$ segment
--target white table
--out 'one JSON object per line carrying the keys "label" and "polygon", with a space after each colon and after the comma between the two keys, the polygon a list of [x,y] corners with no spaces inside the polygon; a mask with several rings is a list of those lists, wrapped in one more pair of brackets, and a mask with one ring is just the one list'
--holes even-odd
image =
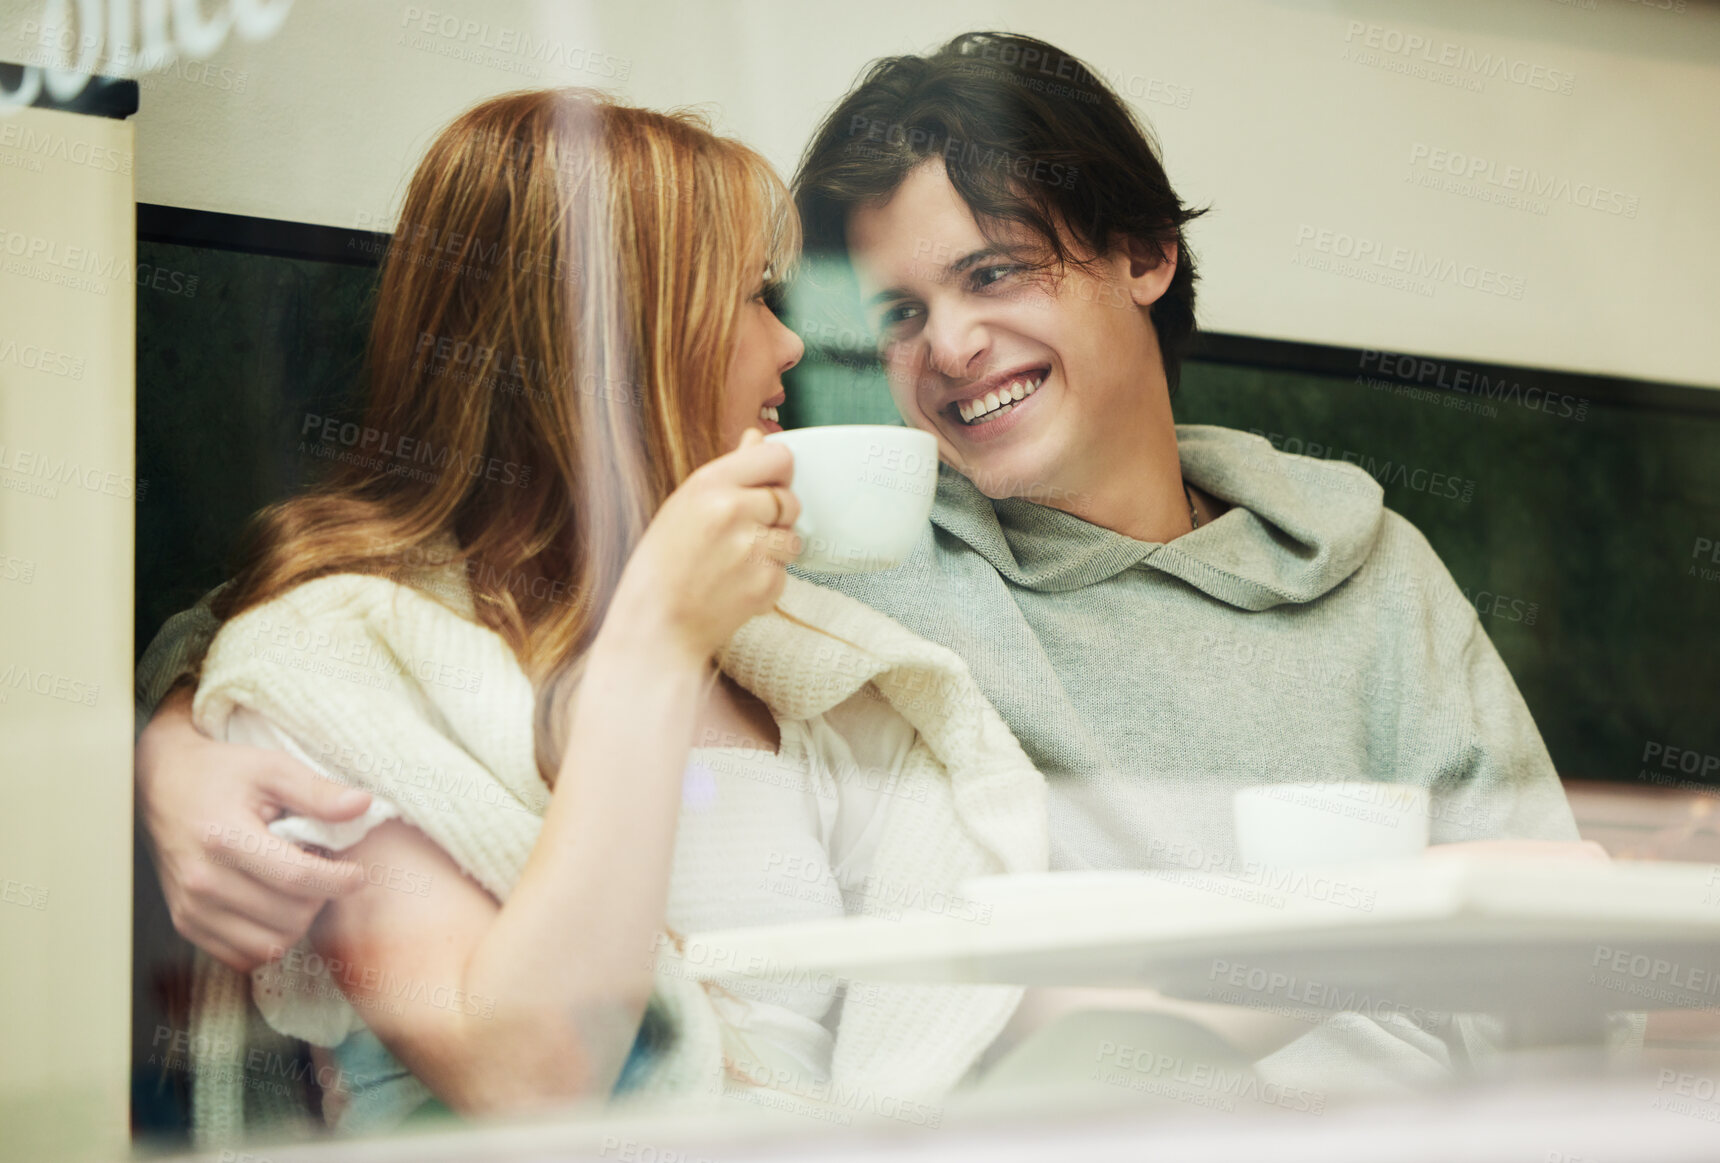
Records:
{"label": "white table", "polygon": [[700,934],[689,939],[690,971],[706,978],[769,976],[791,968],[869,982],[966,983],[1153,988],[1174,997],[1278,1009],[1497,1013],[1507,1018],[1514,1040],[1531,1046],[1593,1041],[1608,1011],[1720,1007],[1720,871],[1708,865],[1555,861],[1471,857],[1312,869],[1251,883],[1189,873],[1071,873],[989,878],[963,885],[958,900],[931,900],[942,913],[866,917]]}
{"label": "white table", "polygon": [[[1676,1092],[1650,1083],[1564,1083],[1490,1087],[1397,1100],[1337,1105],[1319,1118],[1264,1118],[1153,1110],[1096,1118],[1029,1104],[1006,1117],[956,1118],[944,1130],[886,1134],[853,1132],[821,1125],[800,1128],[689,1120],[666,1110],[633,1120],[567,1118],[460,1126],[360,1140],[345,1139],[198,1155],[195,1163],[254,1160],[271,1163],[548,1163],[552,1160],[591,1160],[606,1163],[925,1163],[1041,1163],[1045,1160],[1173,1160],[1183,1163],[1372,1163],[1388,1158],[1396,1163],[1590,1163],[1601,1160],[1641,1163],[1711,1163],[1716,1153],[1715,1102],[1682,1103],[1690,1113],[1664,1105]],[[189,1156],[154,1163],[194,1163]]]}

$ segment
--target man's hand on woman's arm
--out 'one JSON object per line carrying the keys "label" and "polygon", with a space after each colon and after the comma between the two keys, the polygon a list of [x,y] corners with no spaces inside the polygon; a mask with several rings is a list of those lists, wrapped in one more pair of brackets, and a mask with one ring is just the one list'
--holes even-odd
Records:
{"label": "man's hand on woman's arm", "polygon": [[195,729],[191,717],[192,691],[180,688],[163,700],[138,740],[135,759],[139,810],[150,840],[155,867],[177,932],[216,958],[242,973],[277,957],[304,936],[325,901],[352,893],[364,885],[363,869],[351,862],[328,859],[270,834],[267,823],[287,812],[338,822],[356,817],[368,808],[370,795],[325,780],[284,753],[209,740]]}

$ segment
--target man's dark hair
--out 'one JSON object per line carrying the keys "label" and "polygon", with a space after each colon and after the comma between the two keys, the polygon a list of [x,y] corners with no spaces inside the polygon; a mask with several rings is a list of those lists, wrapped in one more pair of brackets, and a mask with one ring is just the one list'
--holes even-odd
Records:
{"label": "man's dark hair", "polygon": [[1172,282],[1150,311],[1172,390],[1178,382],[1181,358],[1194,331],[1195,262],[1184,238],[1183,226],[1204,211],[1185,208],[1168,181],[1150,133],[1104,81],[1078,59],[1038,39],[999,32],[969,32],[956,37],[930,56],[906,55],[880,59],[825,119],[806,150],[794,186],[809,256],[845,257],[847,217],[859,206],[890,196],[917,165],[942,156],[950,181],[984,230],[999,222],[1019,224],[1043,242],[1055,265],[1076,262],[1058,225],[1089,255],[1111,254],[1126,237],[1148,243],[1164,257],[1174,243],[1178,259]]}

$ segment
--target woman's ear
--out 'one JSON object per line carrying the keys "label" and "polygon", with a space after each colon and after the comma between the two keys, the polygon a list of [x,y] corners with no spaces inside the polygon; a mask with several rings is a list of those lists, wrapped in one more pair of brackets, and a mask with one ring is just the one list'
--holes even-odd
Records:
{"label": "woman's ear", "polygon": [[1177,243],[1171,242],[1162,250],[1150,241],[1131,237],[1124,240],[1120,249],[1118,266],[1131,299],[1137,306],[1148,307],[1157,301],[1167,290],[1175,274],[1178,256]]}

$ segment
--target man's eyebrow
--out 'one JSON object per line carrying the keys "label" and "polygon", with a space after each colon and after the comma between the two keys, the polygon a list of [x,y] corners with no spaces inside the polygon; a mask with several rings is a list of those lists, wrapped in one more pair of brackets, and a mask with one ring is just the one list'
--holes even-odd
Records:
{"label": "man's eyebrow", "polygon": [[993,257],[1005,257],[1005,252],[996,246],[989,246],[970,253],[957,260],[946,268],[946,274],[960,274],[980,262]]}
{"label": "man's eyebrow", "polygon": [[[959,275],[980,262],[993,257],[1003,257],[1005,252],[994,246],[988,246],[964,255],[946,266],[939,277],[939,281],[952,275]],[[878,292],[866,299],[866,307],[875,306],[895,299],[907,297],[907,293],[902,287],[889,287]]]}

